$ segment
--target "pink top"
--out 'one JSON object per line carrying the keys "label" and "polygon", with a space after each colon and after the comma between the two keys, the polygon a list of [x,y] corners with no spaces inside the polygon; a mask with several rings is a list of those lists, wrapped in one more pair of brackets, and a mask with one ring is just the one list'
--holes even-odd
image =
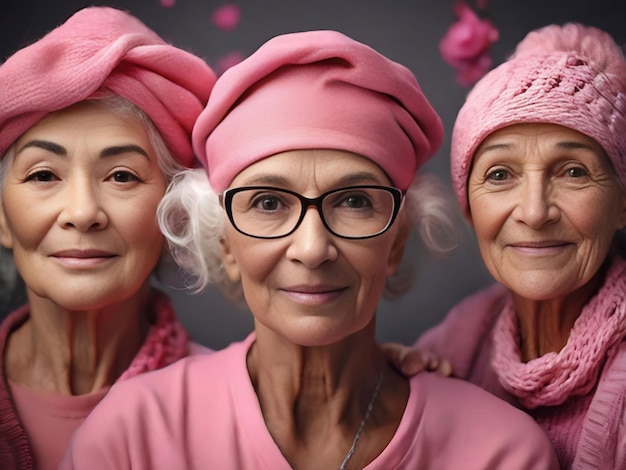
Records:
{"label": "pink top", "polygon": [[[273,440],[265,424],[258,400],[246,368],[246,355],[255,338],[252,333],[245,341],[208,356],[199,356],[182,360],[171,366],[115,385],[74,436],[60,469],[118,470],[131,469],[223,469],[286,470],[291,468]],[[558,469],[555,456],[546,436],[527,415],[469,383],[422,372],[410,380],[410,396],[397,431],[386,449],[366,468],[370,470],[409,469],[540,469]]]}
{"label": "pink top", "polygon": [[8,380],[10,392],[21,423],[28,435],[38,470],[56,470],[73,433],[106,394],[110,387],[106,387],[91,394],[75,396],[32,390]]}
{"label": "pink top", "polygon": [[[71,396],[30,389],[7,379],[2,360],[0,366],[0,469],[22,470],[33,469],[44,470],[57,468],[72,434],[108,391],[109,387],[87,395]],[[209,353],[209,349],[189,341],[187,333],[177,319],[169,299],[161,293],[155,291],[153,306],[156,319],[149,331],[144,344],[120,380],[162,367],[190,354]],[[7,316],[0,326],[0,352],[4,357],[6,343],[12,331],[20,327],[29,318],[29,308],[25,306]]]}
{"label": "pink top", "polygon": [[595,297],[591,299],[575,323],[566,346],[558,353],[550,353],[523,364],[519,355],[519,336],[517,322],[511,322],[511,295],[504,286],[496,284],[467,298],[454,307],[441,324],[424,333],[417,343],[418,348],[432,352],[451,361],[455,376],[469,381],[502,398],[529,413],[544,430],[551,440],[559,458],[561,468],[619,470],[626,469],[626,343],[624,339],[626,326],[626,261],[616,258],[608,271],[603,285]]}

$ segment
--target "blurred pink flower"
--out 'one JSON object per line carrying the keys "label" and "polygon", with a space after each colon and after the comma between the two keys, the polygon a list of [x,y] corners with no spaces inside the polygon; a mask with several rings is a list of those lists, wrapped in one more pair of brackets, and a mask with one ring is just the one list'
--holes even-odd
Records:
{"label": "blurred pink flower", "polygon": [[175,6],[176,0],[160,0],[161,6],[163,6],[165,8],[171,8]]}
{"label": "blurred pink flower", "polygon": [[467,87],[471,86],[483,77],[490,69],[492,65],[492,59],[487,53],[478,57],[475,61],[464,63],[463,65],[456,67],[456,72],[455,76],[458,84]]}
{"label": "blurred pink flower", "polygon": [[216,70],[216,74],[219,75],[223,74],[227,69],[241,62],[244,58],[242,54],[238,51],[234,51],[227,54],[220,56],[217,61]]}
{"label": "blurred pink flower", "polygon": [[212,21],[215,26],[224,31],[230,31],[236,28],[239,23],[241,14],[240,9],[236,4],[228,4],[214,10],[212,17]]}
{"label": "blurred pink flower", "polygon": [[489,55],[490,46],[499,39],[499,31],[487,20],[481,20],[466,3],[462,2],[456,5],[454,9],[459,20],[450,27],[438,46],[444,61],[456,69],[457,73],[457,80],[464,86],[472,85],[486,73],[491,66],[491,59]]}

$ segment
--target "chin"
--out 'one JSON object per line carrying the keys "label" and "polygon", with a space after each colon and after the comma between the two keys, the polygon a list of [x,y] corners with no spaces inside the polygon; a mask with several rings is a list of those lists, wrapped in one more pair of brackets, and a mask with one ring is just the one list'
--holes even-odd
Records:
{"label": "chin", "polygon": [[323,347],[328,346],[340,341],[349,335],[346,333],[342,334],[340,330],[336,324],[329,325],[328,322],[320,322],[318,318],[315,320],[302,322],[295,327],[278,333],[282,335],[287,340],[295,345],[303,347]]}
{"label": "chin", "polygon": [[546,282],[539,282],[537,283],[527,283],[521,284],[519,283],[508,286],[515,294],[525,300],[538,302],[547,301],[560,297],[565,296],[572,290],[557,286],[551,285]]}

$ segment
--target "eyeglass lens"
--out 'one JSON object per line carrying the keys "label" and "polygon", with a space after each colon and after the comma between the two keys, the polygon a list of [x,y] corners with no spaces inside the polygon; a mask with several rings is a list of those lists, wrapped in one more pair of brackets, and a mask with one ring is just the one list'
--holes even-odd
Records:
{"label": "eyeglass lens", "polygon": [[307,205],[317,205],[321,210],[322,219],[329,230],[339,236],[353,238],[372,236],[385,230],[394,216],[395,201],[393,193],[386,187],[352,187],[329,192],[320,197],[321,203],[312,204],[300,195],[280,189],[256,188],[244,189],[233,193],[230,203],[232,220],[237,229],[248,235],[267,238],[285,236],[294,230],[301,221]]}

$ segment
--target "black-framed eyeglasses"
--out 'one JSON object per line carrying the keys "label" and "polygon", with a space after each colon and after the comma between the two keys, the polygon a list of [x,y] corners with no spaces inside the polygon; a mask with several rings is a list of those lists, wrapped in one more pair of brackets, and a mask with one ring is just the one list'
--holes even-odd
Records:
{"label": "black-framed eyeglasses", "polygon": [[293,191],[267,186],[250,186],[228,189],[219,196],[220,202],[225,209],[229,219],[236,230],[243,234],[254,238],[271,239],[286,237],[296,230],[304,218],[308,207],[315,206],[327,230],[338,237],[350,239],[362,239],[374,237],[382,234],[393,224],[401,205],[404,194],[397,188],[373,185],[362,185],[331,190],[315,198],[307,198]]}

